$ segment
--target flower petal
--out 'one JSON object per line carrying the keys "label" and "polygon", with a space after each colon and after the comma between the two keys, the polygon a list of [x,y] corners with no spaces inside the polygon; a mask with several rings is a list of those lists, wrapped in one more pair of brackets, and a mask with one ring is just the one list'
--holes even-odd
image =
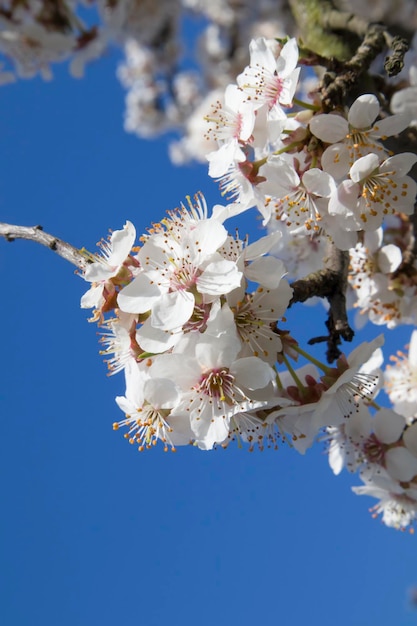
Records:
{"label": "flower petal", "polygon": [[349,131],[348,123],[345,118],[337,114],[320,114],[312,118],[309,125],[312,133],[322,141],[326,143],[335,143],[342,140]]}
{"label": "flower petal", "polygon": [[372,127],[374,121],[378,115],[380,110],[380,106],[378,100],[374,94],[363,94],[356,99],[350,108],[348,116],[349,125],[356,129],[366,129]]}

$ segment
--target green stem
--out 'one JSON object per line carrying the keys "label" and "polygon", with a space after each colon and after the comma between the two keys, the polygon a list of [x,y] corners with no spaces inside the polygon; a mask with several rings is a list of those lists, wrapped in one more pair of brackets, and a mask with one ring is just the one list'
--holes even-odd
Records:
{"label": "green stem", "polygon": [[311,110],[316,112],[320,110],[320,108],[319,106],[308,103],[305,102],[297,98],[293,97],[293,103],[306,109]]}
{"label": "green stem", "polygon": [[297,387],[302,394],[306,388],[300,380],[285,354],[283,352],[282,357],[287,368],[289,372],[293,378],[295,382]]}
{"label": "green stem", "polygon": [[143,352],[137,356],[137,360],[142,360],[146,358],[151,358],[157,355],[155,354],[157,353]]}
{"label": "green stem", "polygon": [[289,151],[296,147],[300,145],[302,145],[305,143],[302,141],[296,141],[289,144],[283,148],[274,152],[273,155],[279,155]]}
{"label": "green stem", "polygon": [[[287,152],[300,145],[302,145],[305,143],[302,141],[297,141],[289,144],[283,148],[272,153],[274,155],[279,155]],[[257,173],[262,166],[268,161],[268,156],[253,162],[252,164],[254,168],[254,169]]]}
{"label": "green stem", "polygon": [[293,345],[292,348],[302,356],[315,365],[327,375],[331,374],[331,368],[324,364],[314,357],[309,354],[297,345]]}
{"label": "green stem", "polygon": [[277,386],[279,390],[283,390],[283,385],[279,375],[279,374],[274,365],[274,367],[276,374],[276,380]]}

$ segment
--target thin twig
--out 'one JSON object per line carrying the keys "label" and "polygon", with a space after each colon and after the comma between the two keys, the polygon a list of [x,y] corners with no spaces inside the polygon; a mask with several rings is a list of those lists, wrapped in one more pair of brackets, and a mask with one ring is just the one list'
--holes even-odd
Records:
{"label": "thin twig", "polygon": [[83,271],[89,265],[90,261],[84,256],[80,250],[56,237],[43,231],[42,226],[39,225],[31,227],[14,225],[4,223],[0,223],[0,236],[10,242],[16,239],[24,239],[33,241],[47,247],[55,252],[60,256]]}

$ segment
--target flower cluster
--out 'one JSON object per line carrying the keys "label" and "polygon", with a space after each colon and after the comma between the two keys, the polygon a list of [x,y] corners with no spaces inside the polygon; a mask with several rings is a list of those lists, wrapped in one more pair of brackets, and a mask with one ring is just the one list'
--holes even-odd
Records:
{"label": "flower cluster", "polygon": [[[416,338],[413,334],[408,360],[402,353],[385,373],[386,389],[393,408],[383,408],[375,400],[383,385],[381,336],[354,349],[349,356],[341,355],[331,367],[301,348],[293,332],[283,328],[294,292],[285,277],[300,278],[322,269],[328,246],[349,256],[348,302],[358,310],[357,327],[367,321],[390,328],[416,320],[417,272],[413,255],[406,255],[415,246],[411,220],[417,187],[409,172],[417,157],[410,153],[391,154],[384,144],[386,138],[404,131],[410,120],[408,113],[385,114],[375,94],[361,94],[350,107],[323,113],[317,88],[311,91],[311,104],[298,100],[296,94],[306,89],[301,74],[296,39],[272,40],[260,37],[251,41],[249,65],[217,96],[205,118],[210,176],[218,181],[229,203],[209,211],[201,194],[170,213],[136,241],[135,227],[129,222],[101,245],[101,255],[87,255],[89,264],[83,276],[91,285],[81,301],[81,307],[94,308],[93,319],[101,325],[103,353],[111,373],[124,371],[126,392],[115,400],[126,416],[113,427],[125,429],[125,437],[141,451],[162,441],[165,451],[190,444],[204,450],[227,446],[233,441],[262,449],[285,442],[302,454],[321,436],[327,441],[330,465],[336,474],[344,467],[359,474],[364,484],[354,491],[380,499],[373,509],[389,527],[406,528],[417,518],[417,446],[414,435],[417,416],[414,374]],[[259,210],[269,233],[253,243],[228,235],[224,221],[254,207]]]}
{"label": "flower cluster", "polygon": [[404,220],[405,216],[397,217],[388,221],[385,229],[380,228],[375,231],[365,233],[362,241],[349,251],[350,257],[350,263],[348,279],[351,288],[352,304],[354,308],[358,309],[358,314],[355,319],[356,327],[361,328],[368,320],[377,325],[384,325],[390,330],[401,324],[411,324],[417,322],[417,272],[412,263],[407,264],[403,262],[404,255],[412,239],[411,224]]}
{"label": "flower cluster", "polygon": [[207,118],[210,125],[208,133],[217,139],[218,148],[208,155],[210,175],[220,181],[221,189],[241,204],[243,210],[256,205],[270,229],[286,227],[293,234],[321,234],[330,239],[343,251],[355,246],[360,232],[372,232],[378,229],[387,215],[412,213],[417,185],[407,174],[417,160],[417,156],[411,153],[390,155],[381,140],[399,133],[409,125],[409,115],[401,113],[378,120],[381,108],[374,94],[360,95],[346,112],[320,113],[320,105],[306,104],[302,110],[293,111],[293,104],[304,105],[293,97],[299,87],[298,47],[294,38],[279,47],[276,41],[261,38],[251,42],[250,64],[237,79],[237,84],[227,86],[223,103],[219,102]]}
{"label": "flower cluster", "polygon": [[385,146],[384,140],[403,131],[411,120],[407,111],[390,116],[383,112],[375,94],[362,94],[348,108],[323,114],[317,93],[313,89],[311,105],[297,100],[294,95],[301,89],[298,50],[295,38],[280,45],[275,41],[260,38],[251,42],[250,64],[226,90],[223,100],[219,100],[207,117],[209,139],[217,141],[217,149],[208,154],[209,174],[218,181],[223,194],[234,200],[233,214],[257,207],[269,232],[280,232],[282,236],[273,252],[288,265],[289,273],[296,278],[306,275],[305,258],[311,272],[320,269],[327,241],[349,252],[351,261],[349,280],[352,288],[350,303],[361,312],[357,320],[359,328],[367,320],[393,328],[399,324],[416,322],[417,267],[402,264],[403,256],[413,237],[409,216],[413,213],[417,184],[408,173],[417,160],[417,155],[407,152],[392,155]]}
{"label": "flower cluster", "polygon": [[[125,371],[126,393],[115,400],[126,415],[114,428],[127,427],[127,440],[142,450],[162,441],[166,449],[192,443],[202,449],[211,449],[218,445],[225,447],[233,440],[246,442],[250,447],[276,446],[280,438],[303,454],[324,427],[342,427],[372,402],[379,383],[378,369],[371,357],[382,343],[382,337],[357,347],[348,358],[341,356],[334,367],[329,367],[307,353],[280,323],[288,307],[292,295],[283,262],[269,254],[281,236],[277,233],[270,234],[251,244],[228,235],[223,223],[227,209],[217,204],[210,217],[202,194],[173,212],[140,238],[140,246],[134,247],[135,229],[129,221],[122,230],[113,232],[108,243],[101,243],[102,255],[87,255],[90,263],[83,276],[92,285],[82,298],[80,305],[96,309],[92,319],[98,321],[103,331],[102,341],[110,372]],[[305,364],[295,368],[292,362],[304,359]]]}
{"label": "flower cluster", "polygon": [[[83,277],[93,284],[81,300],[82,307],[95,307],[94,317],[106,329],[102,339],[111,372],[125,370],[126,394],[116,400],[127,416],[119,425],[128,425],[128,438],[141,448],[150,446],[159,439],[172,448],[192,442],[205,449],[224,442],[237,433],[245,439],[261,424],[253,411],[266,406],[274,396],[276,385],[273,365],[283,345],[273,326],[284,314],[292,294],[285,277],[285,267],[277,258],[266,256],[278,237],[270,235],[251,245],[229,236],[221,220],[222,207],[217,207],[209,218],[204,198],[200,194],[195,203],[172,212],[141,239],[141,246],[133,248],[136,233],[129,221],[122,230],[114,232],[107,244],[102,244],[103,254],[93,258]],[[248,291],[248,281],[258,284],[253,291]],[[103,319],[110,310],[117,317]]]}
{"label": "flower cluster", "polygon": [[376,517],[380,513],[385,524],[392,527],[402,529],[410,525],[417,517],[417,331],[413,331],[408,354],[401,352],[392,358],[393,364],[387,367],[384,373],[386,391],[392,403],[392,409],[379,407],[372,417],[366,408],[353,415],[350,420],[341,426],[328,428],[329,450],[329,463],[337,475],[345,465],[350,472],[358,471],[364,485],[352,488],[358,495],[370,495],[380,500],[371,510]]}

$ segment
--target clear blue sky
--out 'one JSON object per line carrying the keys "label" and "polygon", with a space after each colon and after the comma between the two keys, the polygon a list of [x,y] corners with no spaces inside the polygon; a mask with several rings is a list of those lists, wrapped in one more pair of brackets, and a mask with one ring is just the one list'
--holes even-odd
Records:
{"label": "clear blue sky", "polygon": [[[417,613],[408,602],[409,589],[417,583],[416,537],[386,528],[367,513],[374,500],[352,494],[349,487],[360,480],[347,474],[334,478],[320,444],[303,457],[282,445],[278,452],[251,453],[233,448],[208,453],[182,447],[176,454],[162,452],[162,447],[140,454],[111,428],[122,416],[113,399],[125,391],[121,375],[109,379],[98,352],[96,326],[87,323],[88,311],[79,309],[79,300],[87,286],[67,263],[32,242],[0,243],[2,354],[0,397],[1,556],[0,623],[5,626],[190,626],[234,625],[407,626],[417,624]],[[29,225],[42,224],[47,231],[94,252],[96,241],[131,219],[139,233],[190,194],[202,189],[211,204],[218,200],[216,186],[208,179],[204,166],[176,169],[169,163],[164,142],[146,143],[124,133],[122,125],[123,93],[114,76],[116,58],[111,55],[88,68],[86,80],[74,81],[62,67],[51,84],[34,80],[3,87],[0,92],[0,220]],[[299,308],[288,314],[289,328],[302,321],[304,337],[322,333],[323,311]],[[393,337],[391,348],[400,348],[409,340],[409,328]],[[260,235],[254,213],[246,221],[253,238]],[[379,330],[371,327],[363,338],[375,337]]]}

